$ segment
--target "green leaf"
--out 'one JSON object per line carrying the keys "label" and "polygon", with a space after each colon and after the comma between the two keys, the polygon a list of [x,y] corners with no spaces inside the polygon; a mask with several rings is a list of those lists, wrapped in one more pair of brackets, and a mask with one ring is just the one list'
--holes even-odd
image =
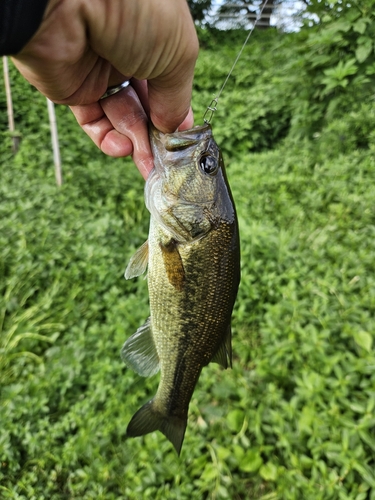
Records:
{"label": "green leaf", "polygon": [[217,455],[219,460],[221,461],[225,461],[231,454],[231,450],[222,446],[219,446],[217,449]]}
{"label": "green leaf", "polygon": [[368,18],[360,18],[355,22],[353,26],[353,30],[358,33],[363,34],[366,30],[367,24],[372,21]]}
{"label": "green leaf", "polygon": [[375,478],[373,470],[367,465],[356,462],[353,463],[353,468],[360,474],[363,480],[373,488],[375,488]]}
{"label": "green leaf", "polygon": [[263,465],[260,469],[259,473],[264,480],[268,481],[276,481],[277,477],[277,467],[271,462],[267,462],[267,463]]}
{"label": "green leaf", "polygon": [[237,433],[241,430],[244,420],[244,412],[241,410],[237,409],[229,412],[227,416],[227,423],[230,430],[236,433]]}
{"label": "green leaf", "polygon": [[325,29],[328,31],[328,29],[331,33],[340,32],[347,32],[351,29],[352,25],[350,21],[343,19],[328,25],[329,26]]}
{"label": "green leaf", "polygon": [[353,30],[358,33],[362,34],[365,32],[366,28],[367,25],[365,21],[361,18],[353,25]]}
{"label": "green leaf", "polygon": [[209,462],[205,467],[204,471],[202,473],[201,478],[206,481],[210,481],[215,479],[217,477],[218,473],[218,469],[211,464]]}
{"label": "green leaf", "polygon": [[354,332],[353,337],[358,346],[359,346],[368,352],[371,352],[373,340],[373,338],[371,334],[367,332],[363,331],[358,331],[360,332]]}
{"label": "green leaf", "polygon": [[350,59],[346,61],[339,61],[336,67],[325,70],[324,73],[327,76],[334,78],[338,80],[343,80],[347,76],[355,74],[357,70],[356,62],[355,59]]}
{"label": "green leaf", "polygon": [[367,37],[361,37],[362,41],[358,46],[355,52],[356,58],[360,63],[364,62],[371,53],[373,50],[373,43],[371,38]]}
{"label": "green leaf", "polygon": [[374,453],[375,451],[375,439],[367,432],[363,430],[359,430],[358,433],[363,442],[364,442],[371,448]]}
{"label": "green leaf", "polygon": [[244,471],[245,472],[256,472],[262,465],[263,461],[258,451],[252,450],[248,450],[242,458],[239,465],[240,470]]}

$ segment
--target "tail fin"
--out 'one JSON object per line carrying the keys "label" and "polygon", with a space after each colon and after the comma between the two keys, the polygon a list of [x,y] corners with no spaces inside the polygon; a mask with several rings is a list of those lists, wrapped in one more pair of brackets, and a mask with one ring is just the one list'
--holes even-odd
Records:
{"label": "tail fin", "polygon": [[178,455],[180,454],[187,424],[187,420],[172,416],[164,415],[155,408],[154,400],[151,400],[137,411],[132,418],[127,428],[127,437],[134,437],[144,435],[157,430],[161,431],[170,441],[175,448]]}

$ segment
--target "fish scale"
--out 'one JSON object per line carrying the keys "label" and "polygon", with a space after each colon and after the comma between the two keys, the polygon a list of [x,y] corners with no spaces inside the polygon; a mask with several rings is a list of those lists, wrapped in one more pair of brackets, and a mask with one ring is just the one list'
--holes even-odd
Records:
{"label": "fish scale", "polygon": [[[233,291],[229,277],[233,276],[234,262],[226,261],[224,266],[217,255],[207,255],[197,267],[197,258],[201,257],[201,242],[197,242],[194,250],[181,248],[180,253],[185,266],[186,280],[187,284],[181,292],[175,292],[172,285],[166,280],[160,290],[159,273],[149,273],[150,308],[159,312],[152,322],[152,327],[157,351],[161,360],[162,379],[159,387],[157,396],[164,393],[164,384],[170,384],[182,357],[186,358],[185,365],[186,374],[183,387],[179,387],[180,396],[175,405],[175,411],[180,415],[187,416],[188,405],[202,367],[210,361],[217,350],[222,339],[222,333],[226,331],[230,319],[231,311],[229,298]],[[224,245],[233,238],[229,226],[224,225],[218,229],[209,234],[204,244],[209,248],[218,244],[218,240]],[[163,333],[168,331],[171,320],[173,314],[173,322],[177,327],[180,333],[174,344],[170,336]],[[154,259],[160,263],[162,259],[157,254]],[[218,279],[223,282],[225,286],[218,286]],[[184,343],[188,344],[187,350],[184,349]]]}

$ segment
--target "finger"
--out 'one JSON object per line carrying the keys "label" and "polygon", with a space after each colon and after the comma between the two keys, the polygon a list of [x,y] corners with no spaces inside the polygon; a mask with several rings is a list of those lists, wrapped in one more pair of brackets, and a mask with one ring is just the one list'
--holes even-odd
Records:
{"label": "finger", "polygon": [[131,80],[131,85],[135,90],[141,103],[144,110],[148,117],[149,117],[150,113],[150,109],[148,95],[148,85],[147,80],[140,80],[133,78]]}
{"label": "finger", "polygon": [[195,64],[198,56],[199,48],[198,40],[193,22],[191,21],[191,17],[187,3],[183,2],[179,7],[185,9],[184,14],[181,9],[175,19],[183,19],[183,23],[178,26],[183,34],[182,43],[175,46],[175,53],[171,52],[170,62],[163,72],[148,79],[148,91],[150,110],[150,119],[157,128],[164,133],[173,132],[181,125],[189,114],[191,99]]}
{"label": "finger", "polygon": [[[125,136],[131,141],[133,149],[132,156],[134,161],[142,176],[146,179],[153,167],[153,159],[150,146],[148,132],[148,118],[144,110],[136,92],[130,85],[122,91],[108,98],[101,100],[100,104],[105,114],[117,132],[121,135]],[[112,141],[113,136],[110,136],[107,140]]]}
{"label": "finger", "polygon": [[112,124],[106,116],[102,108],[98,102],[93,104],[78,106],[71,106],[71,109],[81,127],[99,148],[107,155],[115,157],[130,156],[133,152],[133,145],[129,138],[117,132],[114,128]]}
{"label": "finger", "polygon": [[[143,108],[148,116],[150,115],[150,111],[148,91],[148,84],[147,80],[138,80],[134,78],[131,81],[131,86],[135,89]],[[194,121],[194,117],[193,112],[190,106],[188,113],[186,117],[183,121],[178,127],[178,130],[186,130],[193,127]]]}
{"label": "finger", "polygon": [[158,79],[148,81],[148,92],[150,111],[150,118],[156,128],[165,133],[170,133],[176,131],[178,127],[182,124],[188,115],[190,109],[191,97],[193,68],[190,73],[185,75],[187,78],[178,79],[178,82],[168,83],[162,80]]}
{"label": "finger", "polygon": [[104,153],[115,157],[119,157],[132,155],[135,162],[142,176],[146,179],[153,166],[153,161],[148,136],[147,117],[135,91],[130,86],[122,91],[97,103],[81,106],[72,106],[71,108],[79,124],[92,140]]}
{"label": "finger", "polygon": [[190,107],[188,114],[185,119],[178,128],[179,131],[187,130],[193,127],[194,123],[194,117],[192,108]]}

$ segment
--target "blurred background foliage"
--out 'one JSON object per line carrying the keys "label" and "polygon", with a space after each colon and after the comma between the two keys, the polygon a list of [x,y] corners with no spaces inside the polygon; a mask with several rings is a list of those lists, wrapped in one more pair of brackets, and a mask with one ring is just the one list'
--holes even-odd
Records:
{"label": "blurred background foliage", "polygon": [[[111,159],[102,155],[81,131],[67,107],[56,107],[65,185],[56,189],[45,99],[37,93],[11,68],[16,127],[22,139],[18,153],[13,156],[7,124],[3,81],[0,86],[0,498],[16,500],[110,499],[198,499],[375,500],[375,365],[374,342],[375,287],[375,211],[374,0],[328,2],[311,0],[299,17],[300,29],[290,32],[273,27],[255,31],[221,97],[212,123],[215,136],[222,148],[239,215],[242,252],[242,280],[233,320],[234,370],[223,371],[215,364],[203,370],[189,409],[189,423],[180,460],[160,433],[126,441],[125,428],[134,411],[155,392],[158,377],[143,379],[123,366],[118,353],[123,343],[148,316],[147,283],[143,280],[124,281],[123,273],[130,256],[148,235],[148,215],[143,202],[143,182],[129,159]],[[220,29],[203,15],[197,27],[201,45],[194,87],[193,104],[197,125],[222,84],[247,34],[243,29]]]}

